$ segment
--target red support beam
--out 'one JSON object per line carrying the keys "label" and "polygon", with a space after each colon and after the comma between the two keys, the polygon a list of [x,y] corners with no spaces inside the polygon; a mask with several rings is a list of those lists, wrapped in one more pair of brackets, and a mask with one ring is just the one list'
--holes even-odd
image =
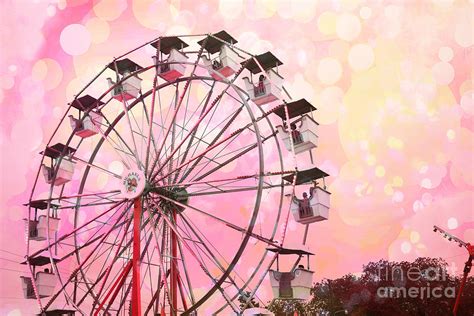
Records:
{"label": "red support beam", "polygon": [[132,316],[141,316],[141,305],[140,282],[140,223],[142,211],[141,197],[137,197],[134,201],[133,228],[133,246],[132,269]]}
{"label": "red support beam", "polygon": [[[111,287],[104,298],[94,314],[94,316],[97,316],[98,314],[103,308],[109,296],[113,293],[115,289],[120,289],[123,285],[126,279],[131,267],[132,266],[130,261],[129,261]],[[113,301],[111,298],[110,305]]]}
{"label": "red support beam", "polygon": [[[178,249],[177,241],[177,237],[175,232],[172,228],[170,231],[171,237],[171,248],[172,252],[170,278],[171,302],[170,315],[177,316],[178,302],[177,292],[178,288],[178,276],[177,255]],[[177,228],[177,217],[176,210],[174,209],[172,211],[173,223]]]}
{"label": "red support beam", "polygon": [[178,271],[178,282],[180,294],[181,297],[184,310],[187,310],[186,296],[185,296],[183,288],[181,276],[180,275]]}
{"label": "red support beam", "polygon": [[466,244],[466,249],[468,250],[469,254],[468,260],[466,261],[463,273],[463,278],[462,278],[459,290],[457,293],[457,295],[454,306],[453,311],[454,316],[458,316],[458,311],[461,299],[465,284],[472,267],[472,262],[474,259],[474,246],[469,243]]}

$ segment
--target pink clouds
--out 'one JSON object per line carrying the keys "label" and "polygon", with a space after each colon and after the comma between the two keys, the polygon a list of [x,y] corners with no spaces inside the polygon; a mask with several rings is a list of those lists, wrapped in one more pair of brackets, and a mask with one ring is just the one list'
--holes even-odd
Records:
{"label": "pink clouds", "polygon": [[[179,32],[187,34],[214,32],[225,29],[238,39],[243,48],[256,53],[271,49],[284,63],[280,70],[284,74],[289,92],[294,96],[308,98],[320,109],[315,115],[316,121],[320,117],[320,145],[314,152],[316,162],[331,175],[327,184],[332,192],[332,207],[329,221],[312,225],[308,242],[318,254],[315,262],[317,279],[360,271],[362,263],[383,258],[394,260],[411,260],[419,256],[441,256],[460,265],[462,259],[457,248],[430,231],[435,223],[464,238],[473,238],[474,204],[473,155],[472,40],[465,29],[466,18],[457,19],[457,13],[462,12],[467,4],[453,3],[442,10],[435,4],[427,1],[414,5],[338,5],[328,0],[306,10],[277,1],[269,1],[253,6],[243,0],[231,4],[212,1],[196,4],[185,1],[131,1],[67,1],[9,2],[1,4],[1,21],[2,54],[0,60],[0,99],[2,104],[0,128],[1,216],[2,233],[0,247],[24,256],[23,237],[12,240],[9,236],[22,236],[24,210],[21,205],[28,200],[39,162],[38,152],[42,150],[74,95],[113,57],[157,36]],[[0,313],[13,312],[18,305],[26,316],[28,303],[17,299],[21,292],[18,271],[0,270],[0,275],[11,287],[0,287]],[[272,217],[272,209],[278,196],[271,194],[265,201],[259,220],[259,226]],[[102,165],[112,170],[113,153],[98,158]],[[248,173],[243,165],[231,165],[224,171],[230,175],[237,172]],[[288,233],[300,236],[301,226],[290,220]],[[94,174],[94,189],[103,188],[108,181]],[[0,268],[20,270],[20,266],[7,261],[0,261]],[[419,33],[414,34],[406,21],[417,21]],[[105,81],[93,91],[97,96],[107,88]],[[214,227],[211,220],[200,220],[199,225]],[[264,249],[257,244],[250,253],[259,253]],[[81,165],[73,182],[75,188],[78,184]],[[222,198],[220,205],[231,205],[233,201]],[[62,230],[68,230],[73,219],[69,218]],[[265,147],[265,157],[272,158],[272,151]],[[246,204],[239,212],[244,216],[249,211]],[[22,258],[13,255],[8,257],[18,261]],[[217,229],[211,236],[219,236]]]}

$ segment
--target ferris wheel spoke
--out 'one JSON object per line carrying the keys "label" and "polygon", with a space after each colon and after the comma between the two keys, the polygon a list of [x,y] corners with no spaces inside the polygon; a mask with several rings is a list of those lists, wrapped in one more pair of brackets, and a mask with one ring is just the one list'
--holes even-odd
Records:
{"label": "ferris wheel spoke", "polygon": [[[222,123],[227,122],[224,127],[222,127],[218,133],[210,143],[206,143],[208,148],[218,140],[224,133],[241,112],[244,107],[244,103],[233,96],[229,93],[225,91],[225,94],[229,96],[236,101],[241,104],[238,108],[227,117],[218,124],[206,134],[207,128],[213,117],[218,107],[216,106],[202,134],[202,135],[199,139],[199,141],[196,145],[192,156],[194,156],[199,145],[203,138],[210,134],[215,130],[219,128]],[[186,167],[184,174],[180,181],[184,181],[192,170],[198,165],[202,158],[206,158],[210,161],[207,157],[203,156],[196,160],[194,164],[190,167]],[[181,159],[181,164],[185,163],[185,158]],[[178,170],[176,174],[179,175],[180,170]],[[220,99],[217,105],[220,103]]]}
{"label": "ferris wheel spoke", "polygon": [[[129,110],[129,112],[133,120],[133,123],[135,123],[136,129],[137,130],[131,129],[133,130],[135,134],[137,134],[141,136],[145,139],[147,139],[147,136],[145,136],[144,124],[142,115],[142,123],[140,124],[137,119],[133,111],[135,109],[139,109],[139,107],[134,107]],[[141,100],[142,102],[144,101],[142,100]],[[138,133],[137,131],[138,129]]]}
{"label": "ferris wheel spoke", "polygon": [[[56,293],[51,296],[51,298],[45,306],[45,310],[49,309],[48,308],[60,294],[62,292],[63,292],[67,285],[70,284],[73,279],[90,258],[91,258],[94,251],[91,251],[86,257],[79,265],[70,275],[66,281],[61,283],[61,287]],[[117,219],[114,223],[114,224],[105,234],[102,238],[101,241],[104,241],[109,235],[116,227],[120,221],[120,220],[125,216],[126,212],[125,210]],[[96,248],[102,243],[100,242],[99,242]],[[57,240],[56,243],[58,242]]]}
{"label": "ferris wheel spoke", "polygon": [[[158,161],[162,151],[166,144],[166,141],[172,128],[176,121],[177,115],[182,104],[184,98],[190,85],[192,79],[194,75],[197,68],[198,63],[204,50],[204,46],[201,46],[195,61],[190,75],[184,86],[183,90],[176,104],[173,116],[170,124],[166,129],[161,146],[160,147],[157,154],[157,159]],[[162,166],[158,168],[158,172],[168,163],[169,157],[162,163]],[[178,89],[178,84],[176,84],[176,89]],[[178,90],[175,91],[178,93]]]}
{"label": "ferris wheel spoke", "polygon": [[[123,200],[114,204],[114,206],[113,206],[94,218],[83,224],[80,227],[76,228],[70,232],[69,233],[57,238],[57,240],[50,244],[49,247],[54,246],[58,244],[67,238],[71,237],[72,235],[76,233],[81,229],[85,227],[93,222],[99,218],[105,215],[111,211],[125,202],[127,200]],[[38,256],[42,252],[48,250],[48,246],[42,248],[30,255],[29,256],[29,257],[33,257]]]}
{"label": "ferris wheel spoke", "polygon": [[[151,262],[156,248],[153,247],[153,248],[150,255],[149,250],[147,250],[146,254],[147,260],[150,264],[146,267],[142,283],[142,288],[144,283],[145,281],[147,273],[148,275],[148,279],[151,296],[153,297],[153,296],[155,292],[153,288],[152,266]],[[153,313],[156,313],[156,309],[155,310],[154,308]],[[151,237],[153,236],[150,233],[150,237]],[[151,242],[151,238],[150,239]]]}
{"label": "ferris wheel spoke", "polygon": [[[133,150],[128,144],[123,137],[117,130],[115,125],[114,125],[102,114],[103,119],[104,119],[107,124],[103,124],[107,131],[107,136],[112,144],[112,145],[116,151],[123,153],[127,159],[127,162],[133,164],[134,158]],[[111,136],[112,131],[117,138],[117,140],[114,140]],[[127,167],[128,169],[128,165],[124,165]]]}
{"label": "ferris wheel spoke", "polygon": [[[204,234],[200,231],[198,227],[192,224],[192,222],[187,219],[184,213],[181,213],[180,216],[183,221],[198,240],[201,245],[203,246],[206,251],[206,256],[210,258],[219,269],[224,273],[226,269],[225,266],[221,263],[217,257],[211,249],[212,248],[220,255],[225,262],[226,266],[228,263],[224,257],[213,244],[209,242]],[[237,284],[234,278],[229,274],[227,278],[228,278],[232,286],[239,292],[241,289]],[[234,272],[237,277],[243,281],[242,277],[239,276],[237,272]],[[226,299],[228,302],[233,300]],[[210,244],[208,246],[205,240]]]}
{"label": "ferris wheel spoke", "polygon": [[[117,157],[123,164],[125,166],[129,169],[130,167],[129,162],[128,164],[125,160],[129,161],[128,160],[128,158],[126,159],[123,158],[122,155],[118,149],[114,146],[114,142],[113,141],[110,137],[110,130],[105,131],[107,132],[102,131],[101,125],[97,123],[92,120],[92,122],[100,135],[101,135],[102,139],[106,141],[112,149],[115,154]],[[108,122],[106,117],[104,115],[100,116],[105,119]],[[116,128],[112,128],[113,131],[118,134],[115,129]],[[126,154],[126,152],[122,150],[121,149],[122,153]]]}
{"label": "ferris wheel spoke", "polygon": [[[156,301],[159,300],[161,285],[162,283],[165,290],[164,293],[164,300],[170,301],[168,285],[167,284],[167,279],[168,273],[165,268],[163,259],[164,253],[164,238],[162,239],[163,245],[160,246],[159,239],[155,231],[156,230],[152,230],[152,234],[154,238],[155,242],[155,248],[158,250],[156,251],[158,258],[158,263],[160,272],[159,276],[160,276],[161,281],[158,285],[157,291],[151,301],[147,309],[148,311],[151,305]],[[152,225],[158,225],[153,220],[151,212],[149,208],[146,208],[147,212],[151,222],[152,222]],[[165,232],[165,228],[163,228],[163,235]],[[167,225],[164,222],[163,225]],[[159,304],[159,302],[156,303]]]}
{"label": "ferris wheel spoke", "polygon": [[[94,248],[94,254],[92,260],[86,265],[81,268],[81,273],[84,277],[87,274],[98,258],[102,257],[105,253],[109,252],[109,255],[113,248],[114,244],[118,238],[123,225],[130,226],[131,218],[126,219],[118,225],[115,225],[115,229],[112,224],[112,231],[119,227],[119,230],[116,235],[114,242],[108,242],[107,237],[104,239],[100,239],[100,243],[98,247]],[[85,244],[93,244],[89,241],[94,240],[98,240],[96,236],[102,228],[106,227],[106,225],[96,226],[100,228],[95,231],[93,235],[89,237]],[[124,209],[125,214],[129,211],[129,207]],[[104,262],[104,266],[109,256],[107,255],[107,259]],[[98,236],[103,236],[106,234],[104,233]],[[108,219],[111,220],[113,215]],[[118,209],[116,213],[120,211]],[[126,234],[126,231],[123,232]]]}
{"label": "ferris wheel spoke", "polygon": [[[253,143],[255,144],[248,145],[242,148],[242,152],[231,158],[230,158],[205,174],[196,178],[197,182],[202,179],[223,167],[227,165],[233,161],[241,157],[241,156],[254,149],[258,146],[258,143]],[[205,153],[210,149],[214,149],[209,146],[206,150],[204,154],[202,153],[196,157],[199,157],[197,160],[189,170],[193,170],[199,163],[202,158],[201,157],[205,157]],[[251,128],[251,122],[248,125],[230,134],[229,139],[233,135],[237,135],[244,131],[247,128],[255,133]],[[260,117],[256,119],[257,122],[266,117],[271,113],[279,107],[277,107],[265,113]],[[274,131],[273,133],[269,135],[262,138],[262,143],[273,137],[275,137],[278,131]],[[219,139],[221,135],[219,135],[210,143],[215,145],[215,141]],[[211,159],[208,158],[207,164],[217,157],[214,157]],[[221,141],[220,140],[219,144],[223,143],[228,139],[225,139]],[[182,167],[177,167],[178,171]],[[185,180],[182,177],[181,181]],[[180,165],[187,164],[187,162]],[[186,175],[189,175],[189,171]]]}
{"label": "ferris wheel spoke", "polygon": [[[87,207],[94,206],[100,204],[108,204],[117,202],[117,200],[122,200],[123,198],[121,195],[121,191],[115,191],[109,195],[105,195],[103,196],[100,194],[96,196],[92,195],[89,196],[84,198],[82,196],[80,199],[81,202],[77,201],[79,200],[73,201],[67,201],[67,202],[76,206],[76,208],[79,207]],[[62,209],[67,207],[65,206],[63,207],[59,207],[59,209]],[[86,201],[83,204],[82,201]],[[60,200],[63,201],[65,200]]]}
{"label": "ferris wheel spoke", "polygon": [[[128,266],[131,266],[131,262],[130,259],[127,263],[122,265],[122,269],[116,272],[115,276],[112,278],[113,284],[112,282],[105,288],[106,294],[101,300],[101,302],[95,302],[94,301],[93,310],[94,310],[97,303],[99,303],[99,306],[96,311],[96,315],[103,308],[108,297],[112,295],[109,302],[105,308],[104,314],[107,314],[119,294],[120,290],[122,290],[122,299],[119,306],[116,310],[118,313],[122,308],[122,301],[128,296],[129,288],[128,291],[124,291],[124,287],[131,268]],[[122,255],[125,250],[129,248],[133,240],[131,238],[124,247],[119,251],[117,253],[112,264],[116,262]],[[143,241],[146,237],[146,232],[139,238]],[[146,224],[144,223],[141,225],[143,230]],[[107,280],[108,279],[104,279],[104,285]],[[131,283],[126,286],[128,287]],[[123,293],[126,292],[126,294]]]}
{"label": "ferris wheel spoke", "polygon": [[[186,99],[183,116],[182,120],[183,122],[183,128],[186,127],[186,118],[188,113],[189,105],[189,100],[191,95],[192,87],[192,81],[190,81],[189,86],[189,92]],[[173,149],[174,144],[177,138],[182,137],[183,131],[183,129],[181,129],[177,135],[172,140],[171,152]],[[181,150],[181,148],[179,148],[177,153],[179,157]],[[173,134],[176,134],[176,132],[177,131],[173,130]],[[172,165],[173,161],[174,160],[171,160],[170,165]],[[174,126],[173,125],[174,130],[176,126]],[[175,123],[174,121],[175,125],[176,125],[176,121]]]}
{"label": "ferris wheel spoke", "polygon": [[[178,242],[182,243],[190,253],[197,262],[199,266],[206,276],[215,284],[217,284],[217,280],[216,280],[205,266],[204,262],[200,259],[196,253],[181,234],[179,231],[177,226],[169,219],[164,215],[164,211],[157,205],[156,206],[161,213],[164,220],[179,240]],[[224,289],[220,286],[217,287],[221,293],[226,300],[228,299],[228,295],[226,294]],[[233,307],[235,312],[238,312],[238,309]],[[228,301],[229,305],[232,306],[232,302]]]}
{"label": "ferris wheel spoke", "polygon": [[[233,78],[228,84],[224,90],[214,99],[210,106],[203,114],[198,120],[194,126],[188,134],[183,140],[177,148],[179,148],[185,141],[190,135],[190,133],[194,131],[194,129],[197,129],[200,123],[220,101],[231,85],[238,77],[243,70],[244,69],[243,67],[236,72]],[[166,164],[169,159],[174,155],[174,152],[172,152],[169,157],[165,160],[164,164]],[[158,173],[163,167],[158,169],[158,171],[154,173],[152,177],[154,178],[156,177]],[[169,175],[166,175],[166,176],[162,178],[165,178]],[[176,147],[175,150],[176,152]]]}
{"label": "ferris wheel spoke", "polygon": [[[176,228],[174,223],[163,214],[163,210],[156,204],[152,207],[157,209],[162,215],[164,221],[164,225],[172,230],[176,237],[177,241],[178,248],[181,247],[180,239],[182,243],[183,241],[181,236],[178,232]],[[172,269],[170,265],[170,274],[172,279],[172,273],[176,273],[177,281],[182,301],[183,307],[186,307],[186,301],[187,297],[185,297],[184,292],[182,288],[182,278],[180,277],[179,270],[177,263],[176,264],[176,271],[171,273]],[[158,300],[159,300],[161,285],[155,293],[152,300],[146,310],[145,316],[151,308],[155,301],[157,301],[157,307],[159,304]],[[170,297],[168,290],[167,284],[168,270],[165,275],[162,276],[163,280],[161,283],[165,286],[165,293],[164,295],[169,301]],[[190,249],[188,244],[185,242],[186,248],[190,251],[193,256],[195,256],[194,252]],[[166,235],[164,235],[162,241],[163,243],[161,247],[162,251],[164,248],[164,244],[166,239]],[[176,297],[173,299],[177,300],[177,290],[176,288],[176,292],[173,292]],[[159,258],[162,258],[164,254],[162,252]],[[182,256],[180,261],[184,260],[184,256]],[[159,249],[158,241],[156,241],[158,248]],[[194,300],[193,295],[191,295],[193,301]],[[180,252],[182,255],[182,248]],[[163,263],[160,259],[161,264]],[[173,263],[170,264],[173,265]]]}
{"label": "ferris wheel spoke", "polygon": [[[106,234],[102,233],[96,236],[91,236],[88,241],[84,242],[85,243],[77,247],[75,247],[75,249],[68,253],[62,256],[58,261],[58,262],[62,262],[63,261],[69,257],[77,253],[78,250],[80,250],[84,249],[93,244],[100,239]],[[126,223],[126,221],[124,221],[115,226],[115,230],[116,229],[120,227]],[[90,230],[94,229],[98,227],[98,225],[96,226],[89,229]],[[59,245],[64,245],[64,243],[60,243]],[[78,235],[80,234],[79,232]]]}
{"label": "ferris wheel spoke", "polygon": [[[148,238],[146,240],[145,245],[140,255],[140,260],[143,264],[148,262],[143,262],[143,260],[145,256],[148,252],[149,246],[152,240],[153,235],[149,234],[151,229],[153,229],[154,228],[150,228],[142,237],[141,239],[144,240],[148,234]],[[124,290],[122,287],[123,292],[122,294],[122,298],[117,309],[119,311],[121,311],[130,292],[132,288],[132,282],[129,282]],[[109,305],[105,311],[106,312],[107,312],[111,305]],[[156,223],[159,223],[160,219],[158,217],[158,222]],[[144,274],[143,278],[144,280],[145,276]],[[146,222],[148,223],[148,219]]]}
{"label": "ferris wheel spoke", "polygon": [[[132,217],[130,217],[126,222],[126,226],[125,226],[123,231],[123,235],[116,250],[116,254],[113,259],[115,260],[123,242],[126,236],[131,223],[132,223]],[[120,235],[120,230],[116,235],[114,242],[110,244],[109,251],[103,265],[98,273],[100,275],[102,272],[106,264],[109,259],[110,255],[114,249],[114,247]],[[107,278],[110,272],[111,267],[114,261],[112,261],[112,264],[108,267],[106,271],[107,273],[106,278]],[[100,289],[96,297],[100,297],[101,290]],[[104,240],[104,244],[108,243]],[[93,262],[97,259],[93,259],[92,262]],[[84,272],[87,273],[88,269]],[[101,288],[102,289],[104,284],[104,282]],[[100,251],[99,249],[97,252]]]}
{"label": "ferris wheel spoke", "polygon": [[35,200],[35,202],[50,202],[57,201],[61,200],[61,202],[70,202],[66,200],[72,199],[81,198],[90,198],[99,197],[103,195],[105,199],[106,198],[105,196],[109,194],[112,196],[114,196],[119,193],[120,193],[120,190],[111,190],[111,191],[95,193],[89,193],[79,194],[67,196],[54,197],[46,198]]}
{"label": "ferris wheel spoke", "polygon": [[[201,137],[197,137],[195,136],[197,129],[191,132],[187,127],[196,113],[204,102],[204,105],[202,110],[200,116],[202,116],[208,104],[214,88],[215,82],[214,80],[212,85],[210,85],[211,89],[207,92],[207,97],[203,98],[203,99],[196,108],[191,116],[188,121],[184,121],[182,125],[175,123],[175,126],[180,129],[178,137],[182,138],[185,131],[186,132],[191,133],[193,139],[196,138],[201,142],[205,143],[206,145],[210,145]],[[189,148],[195,147],[199,145],[199,143],[192,144],[191,140],[188,144],[188,148],[183,154],[179,153],[178,157],[174,159],[177,161],[182,156],[187,154]],[[161,167],[159,164],[159,160],[155,157],[155,163],[151,169],[149,174],[152,174],[156,166]],[[168,156],[169,147],[165,145],[164,158],[165,160]],[[163,132],[164,126],[154,122]],[[161,170],[159,173],[160,174],[164,173]],[[200,81],[204,81],[202,78]],[[217,126],[215,129],[219,128]],[[157,155],[154,156],[157,157]]]}
{"label": "ferris wheel spoke", "polygon": [[[193,151],[192,157],[195,155],[197,150],[202,142],[206,144],[208,148],[214,144],[224,133],[239,115],[243,108],[243,104],[233,112],[222,121],[213,128],[206,134],[207,129],[218,107],[216,105],[215,109],[203,131],[202,136],[198,138],[198,142],[193,146],[195,147]],[[197,159],[192,166],[186,167],[180,180],[180,182],[185,180],[189,174],[199,163],[203,158],[210,159],[204,156]],[[203,141],[203,139],[215,131],[220,129],[217,134],[212,141],[208,143]],[[182,164],[186,163],[185,162],[184,156],[180,163]],[[179,175],[180,171],[179,169],[175,174]],[[222,127],[219,126],[223,123],[227,123]]]}
{"label": "ferris wheel spoke", "polygon": [[[220,194],[229,194],[238,192],[251,191],[255,191],[259,189],[258,186],[232,186],[228,188],[223,188],[224,185],[218,186],[220,187],[211,186],[207,188],[200,189],[200,190],[187,193],[187,196],[191,197],[194,196],[217,195]],[[268,183],[262,186],[262,190],[267,190],[277,188],[288,187],[292,187],[292,183],[274,184]],[[217,190],[209,191],[213,188]]]}
{"label": "ferris wheel spoke", "polygon": [[152,96],[151,105],[150,116],[147,110],[146,105],[143,99],[143,96],[140,90],[140,99],[143,106],[144,114],[147,119],[148,123],[148,135],[146,143],[145,169],[146,176],[148,176],[148,169],[150,156],[151,144],[153,144],[154,149],[155,153],[158,150],[155,139],[153,135],[153,123],[155,107],[156,95],[157,88],[156,90],[157,83],[158,71],[156,71],[154,77],[152,92]]}
{"label": "ferris wheel spoke", "polygon": [[72,156],[72,160],[80,163],[93,168],[108,175],[110,175],[116,178],[120,179],[122,178],[121,176],[110,171],[106,169],[96,165],[92,163],[90,163],[76,156]]}
{"label": "ferris wheel spoke", "polygon": [[182,265],[186,280],[187,284],[188,291],[190,300],[193,305],[195,304],[195,299],[193,287],[191,283],[191,280],[190,275],[188,271],[185,256],[182,254],[184,253],[182,247],[181,243],[178,243],[178,247],[181,259]]}
{"label": "ferris wheel spoke", "polygon": [[188,208],[195,211],[200,214],[210,218],[219,223],[229,228],[231,228],[237,231],[248,235],[258,240],[274,246],[276,242],[265,237],[252,232],[253,233],[248,233],[246,229],[230,222],[220,218],[205,211],[193,206],[189,204],[184,204],[176,200],[172,199],[160,194],[155,194],[162,199],[171,202],[181,207]]}
{"label": "ferris wheel spoke", "polygon": [[[121,95],[123,110],[125,114],[128,127],[133,146],[133,153],[135,157],[137,166],[137,168],[141,169],[142,167],[139,159],[137,147],[134,135],[130,118],[129,111],[131,111],[127,104],[126,98],[125,98],[123,89],[120,90]],[[114,87],[111,88],[115,90],[115,86],[119,86],[121,84],[118,77],[119,72],[117,64],[117,59],[114,59],[113,63],[117,77],[116,83]]]}
{"label": "ferris wheel spoke", "polygon": [[[202,179],[239,158],[240,157],[254,149],[258,147],[258,143],[256,143],[242,147],[225,154],[220,154],[230,146],[237,137],[236,137],[231,140],[216,153],[215,153],[213,157],[209,158],[204,155],[207,160],[203,165],[200,170],[198,170],[191,180],[197,179],[198,181]],[[214,169],[208,172],[201,177],[197,176],[206,169],[212,162],[217,165]],[[240,151],[241,152],[223,162],[219,162],[216,160]],[[194,162],[194,163],[190,170],[192,171],[197,167],[201,165],[199,159]]]}
{"label": "ferris wheel spoke", "polygon": [[[97,279],[84,295],[78,302],[78,305],[81,305],[87,297],[91,292],[94,286],[95,287],[105,276],[106,271],[102,273],[99,273],[99,275]],[[132,240],[128,240],[125,246],[120,249],[119,247],[118,251],[119,250],[117,254],[114,258],[114,259],[116,263],[117,259],[121,257],[128,247],[130,247]],[[146,220],[142,225],[141,229],[145,229],[146,226],[148,222],[148,220]]]}
{"label": "ferris wheel spoke", "polygon": [[[166,143],[166,138],[164,137],[166,128],[165,127],[166,123],[171,112],[172,105],[175,104],[178,97],[176,93],[174,93],[165,116],[163,120],[163,108],[160,93],[158,89],[157,95],[158,94],[159,107],[160,111],[160,123],[152,121],[152,123],[159,127],[159,133],[157,138],[159,144],[155,150],[153,161],[151,168],[147,172],[150,177],[156,167],[161,168],[162,165],[159,158],[161,154],[159,151],[165,149],[164,154],[166,157],[168,150]],[[173,86],[175,86],[175,91],[177,88],[177,83]],[[162,174],[162,172],[159,173]]]}
{"label": "ferris wheel spoke", "polygon": [[[194,116],[200,107],[204,100],[204,104],[200,113],[199,117],[202,116],[206,109],[211,99],[212,94],[214,90],[215,85],[215,81],[210,85],[210,89],[208,92],[206,96],[201,102],[194,112],[191,116],[188,122],[186,123],[181,132],[181,137],[184,132],[187,125],[191,120]],[[195,130],[191,132],[191,136],[186,147],[183,154],[182,153],[181,164],[185,161],[188,154],[196,137],[197,129],[195,129]],[[176,181],[179,176],[179,173],[177,173],[173,182],[177,182]],[[203,138],[198,138],[200,142],[196,145],[196,149],[197,147],[202,139]],[[179,153],[178,158],[181,156]]]}
{"label": "ferris wheel spoke", "polygon": [[[245,126],[236,130],[223,139],[214,143],[209,146],[203,151],[201,153],[190,159],[186,162],[179,165],[177,168],[166,174],[162,177],[164,178],[168,176],[172,173],[182,169],[184,167],[188,165],[192,162],[206,155],[206,154],[219,146],[236,137],[246,129],[250,127],[253,123],[251,122]],[[163,180],[160,178],[156,180],[158,181]]]}

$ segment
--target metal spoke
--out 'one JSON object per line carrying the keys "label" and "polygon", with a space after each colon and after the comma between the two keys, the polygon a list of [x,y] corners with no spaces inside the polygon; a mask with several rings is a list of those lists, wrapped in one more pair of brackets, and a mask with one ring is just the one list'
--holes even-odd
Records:
{"label": "metal spoke", "polygon": [[234,224],[220,218],[202,210],[188,204],[184,204],[178,201],[169,198],[165,196],[160,194],[155,194],[160,197],[160,198],[173,203],[181,207],[188,208],[193,210],[214,220],[224,225],[249,236],[264,242],[270,245],[275,245],[277,242],[266,238],[257,234],[253,233],[249,233],[246,229]]}
{"label": "metal spoke", "polygon": [[[164,135],[162,144],[158,152],[157,156],[157,160],[159,160],[160,155],[163,148],[164,147],[172,126],[174,123],[176,119],[177,115],[187,91],[190,84],[192,78],[197,68],[198,63],[204,49],[204,46],[202,46],[199,51],[198,55],[194,64],[193,69],[190,75],[188,80],[186,82],[181,95],[177,104],[176,104],[174,113],[172,118],[171,121],[171,125],[169,126],[168,126]],[[172,155],[172,153],[170,156],[166,158],[161,167],[159,167],[155,174],[152,175],[156,176],[156,174],[160,172],[164,165],[166,165],[169,159]],[[152,170],[154,169],[155,165],[155,163],[152,168]]]}
{"label": "metal spoke", "polygon": [[[156,206],[156,207],[162,215],[162,216],[164,220],[173,232],[181,241],[181,242],[187,249],[196,260],[200,267],[204,272],[216,285],[223,295],[223,297],[227,299],[228,298],[223,288],[218,284],[216,280],[211,274],[202,262],[198,258],[196,254],[189,245],[186,240],[182,237],[177,228],[164,214],[163,210],[157,205]],[[238,311],[238,309],[234,309],[234,311]],[[228,303],[232,306],[231,302]]]}

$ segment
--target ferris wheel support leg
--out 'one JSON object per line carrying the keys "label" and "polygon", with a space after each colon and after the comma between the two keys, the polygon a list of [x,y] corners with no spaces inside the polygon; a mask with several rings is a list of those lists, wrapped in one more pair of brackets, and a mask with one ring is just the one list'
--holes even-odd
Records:
{"label": "ferris wheel support leg", "polygon": [[[171,265],[170,277],[171,287],[170,285],[171,290],[172,306],[171,305],[170,315],[177,315],[178,300],[177,298],[178,280],[177,257],[178,248],[177,239],[176,233],[172,230],[170,231],[171,237],[171,247],[172,252]],[[176,226],[177,217],[176,210],[173,209],[172,213],[173,221],[174,225]]]}
{"label": "ferris wheel support leg", "polygon": [[142,210],[142,201],[140,197],[136,197],[134,201],[134,208],[133,237],[133,246],[132,269],[132,316],[141,316],[141,304],[140,281],[140,222]]}

